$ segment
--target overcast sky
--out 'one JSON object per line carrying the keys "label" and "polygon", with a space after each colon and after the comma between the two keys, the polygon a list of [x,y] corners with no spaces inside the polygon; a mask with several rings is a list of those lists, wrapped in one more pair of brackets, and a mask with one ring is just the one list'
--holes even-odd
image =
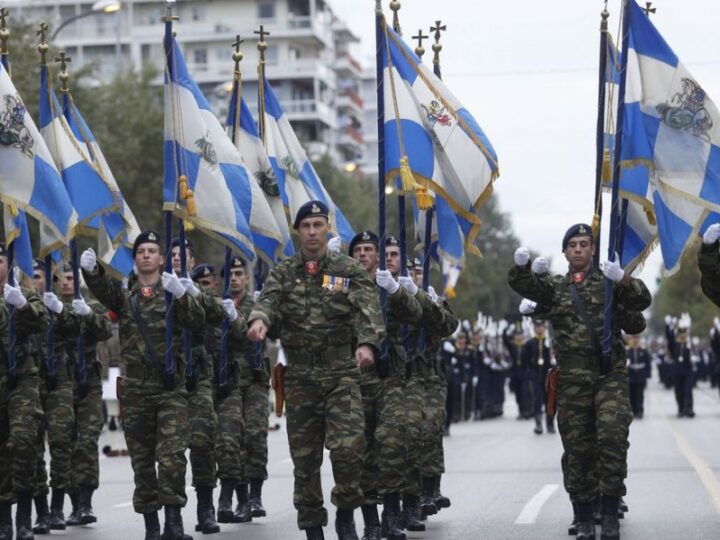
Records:
{"label": "overcast sky", "polygon": [[[595,174],[595,140],[600,12],[604,2],[591,0],[550,0],[543,2],[524,0],[403,0],[399,18],[405,36],[416,35],[419,27],[426,33],[437,18],[448,26],[443,39],[442,69],[445,82],[482,126],[498,154],[501,175],[495,186],[502,209],[510,214],[516,233],[524,244],[554,259],[554,270],[565,271],[559,243],[568,225],[592,220]],[[716,104],[720,98],[720,13],[717,0],[658,0],[652,19],[669,44]],[[374,54],[374,0],[330,0],[333,9],[363,39],[356,52],[368,64]],[[653,287],[660,264],[659,249],[640,275]],[[611,34],[618,36],[620,0],[609,1]],[[389,1],[383,1],[386,14],[390,18]],[[430,61],[432,52],[427,52],[424,60]]]}

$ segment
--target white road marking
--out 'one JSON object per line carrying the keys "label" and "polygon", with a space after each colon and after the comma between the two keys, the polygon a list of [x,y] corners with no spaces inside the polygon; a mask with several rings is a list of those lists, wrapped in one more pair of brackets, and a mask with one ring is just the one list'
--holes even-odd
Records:
{"label": "white road marking", "polygon": [[292,461],[291,457],[283,460],[280,462],[283,464],[291,463]]}
{"label": "white road marking", "polygon": [[132,501],[128,502],[115,505],[111,508],[125,508],[130,507],[134,504],[133,503]]}
{"label": "white road marking", "polygon": [[536,494],[528,501],[517,518],[515,522],[516,525],[521,524],[519,525],[534,524],[542,508],[549,498],[558,490],[559,486],[558,484],[547,484]]}

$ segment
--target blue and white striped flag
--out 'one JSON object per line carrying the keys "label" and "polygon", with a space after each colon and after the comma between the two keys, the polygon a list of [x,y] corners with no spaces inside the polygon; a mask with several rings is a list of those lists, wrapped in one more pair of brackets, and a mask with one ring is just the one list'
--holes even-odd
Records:
{"label": "blue and white striped flag", "polygon": [[309,200],[320,200],[328,206],[330,213],[330,222],[334,232],[341,237],[343,243],[349,243],[354,235],[353,230],[340,209],[334,203],[318,176],[299,141],[267,78],[263,85],[265,101],[264,105],[265,113],[264,123],[266,132],[264,133],[267,152],[279,185],[282,199],[293,221],[300,207]]}

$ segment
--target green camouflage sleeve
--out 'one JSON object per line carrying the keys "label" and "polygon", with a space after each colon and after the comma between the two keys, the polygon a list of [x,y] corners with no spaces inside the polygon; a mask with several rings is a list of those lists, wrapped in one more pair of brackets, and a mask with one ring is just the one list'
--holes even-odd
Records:
{"label": "green camouflage sleeve", "polygon": [[261,293],[248,317],[247,324],[250,325],[256,320],[261,319],[270,329],[279,322],[279,306],[281,298],[282,288],[282,275],[281,264],[271,270],[268,275],[263,286]]}
{"label": "green camouflage sleeve", "polygon": [[233,337],[238,340],[243,340],[247,339],[246,335],[248,328],[245,317],[244,318],[240,313],[235,321],[229,323],[230,332]]}
{"label": "green camouflage sleeve", "polygon": [[652,300],[651,294],[642,280],[631,277],[630,286],[616,285],[615,290],[616,299],[619,305],[626,310],[633,311],[642,311],[650,307]]}
{"label": "green camouflage sleeve", "polygon": [[546,278],[540,278],[531,271],[530,262],[526,266],[522,267],[515,265],[511,268],[508,274],[508,282],[511,288],[523,297],[529,299],[545,306],[548,310],[552,308],[554,287],[551,280]]}
{"label": "green camouflage sleeve", "polygon": [[427,292],[421,289],[415,297],[418,301],[422,308],[422,315],[420,324],[433,332],[433,334],[441,338],[444,338],[452,334],[457,328],[459,322],[454,313],[450,310],[449,305],[439,305],[434,302]]}
{"label": "green camouflage sleeve", "polygon": [[96,343],[110,339],[112,336],[112,324],[107,314],[107,310],[97,301],[90,301],[89,304],[93,311],[90,315],[84,318],[84,335],[87,343],[89,341]]}
{"label": "green camouflage sleeve", "polygon": [[413,296],[403,287],[399,287],[395,294],[387,294],[388,309],[392,312],[392,316],[395,320],[405,322],[419,322],[423,313],[423,309],[417,299]]}
{"label": "green camouflage sleeve", "polygon": [[704,294],[720,308],[720,241],[713,244],[702,244],[698,254],[698,264],[701,274],[701,288]]}
{"label": "green camouflage sleeve", "polygon": [[646,320],[642,312],[620,309],[616,313],[617,323],[622,330],[628,334],[635,335],[642,333],[646,328]]}
{"label": "green camouflage sleeve", "polygon": [[24,308],[16,311],[17,322],[16,327],[17,334],[25,336],[45,331],[47,324],[47,311],[40,297],[36,292],[23,288],[23,292],[28,302]]}
{"label": "green camouflage sleeve", "polygon": [[56,334],[62,336],[63,339],[68,339],[77,338],[80,334],[81,330],[80,317],[72,313],[70,309],[66,306],[60,314],[52,313],[53,321],[53,329]]}
{"label": "green camouflage sleeve", "polygon": [[359,264],[352,274],[348,299],[355,309],[353,313],[353,327],[357,333],[357,345],[369,345],[378,349],[385,336],[385,327],[379,303],[376,285],[367,273]]}
{"label": "green camouflage sleeve", "polygon": [[172,304],[173,306],[175,318],[179,325],[190,330],[201,331],[204,329],[205,319],[205,313],[200,303],[197,299],[193,298],[188,294],[186,294],[179,299],[174,299]]}
{"label": "green camouflage sleeve", "polygon": [[222,300],[208,289],[204,287],[199,287],[201,291],[197,298],[197,299],[205,313],[205,323],[214,326],[220,325],[227,316],[222,304]]}
{"label": "green camouflage sleeve", "polygon": [[97,300],[107,308],[113,311],[119,315],[126,309],[126,304],[127,300],[123,289],[121,283],[111,278],[105,271],[101,264],[97,268],[95,272],[89,272],[82,270],[83,277],[90,291]]}

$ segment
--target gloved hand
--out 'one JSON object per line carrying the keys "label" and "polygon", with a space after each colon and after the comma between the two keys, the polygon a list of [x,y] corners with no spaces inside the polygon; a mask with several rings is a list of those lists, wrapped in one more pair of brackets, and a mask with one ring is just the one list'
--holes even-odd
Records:
{"label": "gloved hand", "polygon": [[720,239],[720,223],[716,223],[708,227],[703,236],[703,243],[708,245],[713,244]]}
{"label": "gloved hand", "polygon": [[255,303],[257,301],[260,296],[261,292],[260,290],[254,290],[252,294],[252,299]]}
{"label": "gloved hand", "polygon": [[74,313],[82,317],[86,317],[92,313],[92,309],[90,307],[83,298],[82,298],[72,300],[72,308]]}
{"label": "gloved hand", "polygon": [[405,289],[413,296],[417,294],[419,289],[411,277],[407,276],[400,276],[398,280],[399,281],[399,285]]}
{"label": "gloved hand", "polygon": [[514,256],[514,261],[517,266],[526,266],[530,259],[530,253],[528,248],[524,247],[520,247],[515,251]]}
{"label": "gloved hand", "polygon": [[443,350],[451,354],[455,352],[455,350],[456,350],[454,346],[450,341],[446,340],[443,344]]}
{"label": "gloved hand", "polygon": [[186,292],[185,288],[176,274],[173,273],[163,272],[161,279],[163,287],[166,291],[171,293],[176,299],[180,299],[184,296]]}
{"label": "gloved hand", "polygon": [[89,272],[94,271],[97,265],[97,259],[96,254],[92,248],[87,248],[81,255],[80,260],[80,264],[81,268]]}
{"label": "gloved hand", "polygon": [[671,326],[673,321],[672,316],[668,314],[668,315],[665,316],[664,321],[666,326]]}
{"label": "gloved hand", "polygon": [[191,297],[196,298],[198,297],[201,291],[199,289],[191,278],[183,277],[184,278],[179,278],[179,280],[183,286],[185,290]]}
{"label": "gloved hand", "polygon": [[537,306],[537,303],[528,299],[523,298],[519,305],[519,312],[524,315],[531,315],[535,310]]}
{"label": "gloved hand", "polygon": [[376,281],[377,285],[386,290],[390,294],[394,294],[398,290],[400,286],[398,282],[396,282],[389,270],[376,270]]}
{"label": "gloved hand", "polygon": [[531,269],[534,274],[544,274],[548,272],[549,265],[547,259],[542,257],[538,257],[534,259],[531,265]]}
{"label": "gloved hand", "polygon": [[618,283],[620,281],[625,277],[625,272],[620,265],[619,258],[617,251],[614,255],[614,260],[605,261],[600,265],[602,271],[606,278]]}
{"label": "gloved hand", "polygon": [[13,286],[7,283],[6,283],[4,287],[4,297],[7,303],[19,309],[24,308],[27,303],[27,300],[23,294],[19,286]]}
{"label": "gloved hand", "polygon": [[236,308],[232,299],[228,298],[222,300],[223,307],[227,315],[230,322],[234,322],[238,317],[238,313]]}
{"label": "gloved hand", "polygon": [[438,303],[439,301],[439,297],[436,292],[433,286],[429,285],[431,286],[428,286],[428,294],[433,302]]}
{"label": "gloved hand", "polygon": [[63,311],[63,304],[54,293],[50,292],[45,292],[43,295],[43,302],[46,307],[54,313],[59,314]]}
{"label": "gloved hand", "polygon": [[341,249],[342,243],[341,239],[339,236],[335,236],[328,241],[327,245],[327,249],[331,252],[339,253]]}

